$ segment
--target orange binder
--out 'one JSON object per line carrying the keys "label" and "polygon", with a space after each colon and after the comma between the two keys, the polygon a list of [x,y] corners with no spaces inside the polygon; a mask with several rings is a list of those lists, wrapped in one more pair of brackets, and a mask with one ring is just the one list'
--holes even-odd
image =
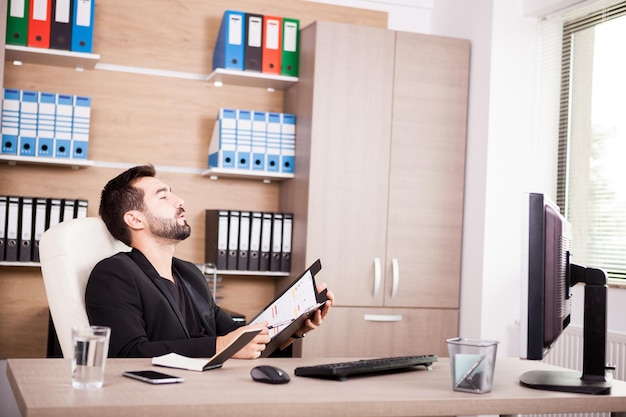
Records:
{"label": "orange binder", "polygon": [[280,75],[281,70],[282,38],[282,18],[273,16],[264,16],[263,21],[263,37],[262,60],[262,73],[275,74]]}
{"label": "orange binder", "polygon": [[29,9],[27,46],[42,48],[50,48],[50,43],[51,15],[52,9],[52,0],[31,0]]}

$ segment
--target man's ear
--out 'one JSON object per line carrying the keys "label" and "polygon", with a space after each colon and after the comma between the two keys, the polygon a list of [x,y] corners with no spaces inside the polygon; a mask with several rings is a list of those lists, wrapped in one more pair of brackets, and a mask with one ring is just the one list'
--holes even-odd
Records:
{"label": "man's ear", "polygon": [[130,210],[124,214],[124,220],[128,227],[134,230],[140,230],[144,228],[145,224],[143,215],[140,211],[134,210]]}

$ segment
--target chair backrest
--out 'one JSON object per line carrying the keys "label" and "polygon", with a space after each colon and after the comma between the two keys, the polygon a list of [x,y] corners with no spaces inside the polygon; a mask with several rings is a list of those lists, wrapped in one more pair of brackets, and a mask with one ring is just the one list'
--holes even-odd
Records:
{"label": "chair backrest", "polygon": [[127,251],[131,249],[111,236],[102,220],[98,217],[88,217],[63,222],[56,225],[47,230],[40,239],[39,247],[41,268],[48,302],[51,315],[57,334],[62,353],[65,358],[71,358],[73,354],[73,349],[71,337],[72,326],[89,325],[85,307],[84,295],[87,282],[91,271],[97,262],[120,251]]}

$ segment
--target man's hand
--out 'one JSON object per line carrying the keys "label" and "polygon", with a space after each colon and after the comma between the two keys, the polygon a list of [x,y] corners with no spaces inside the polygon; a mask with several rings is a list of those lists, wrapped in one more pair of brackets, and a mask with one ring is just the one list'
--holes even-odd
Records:
{"label": "man's hand", "polygon": [[[309,332],[314,330],[318,327],[322,325],[323,319],[325,318],[334,302],[334,294],[329,290],[327,290],[327,297],[328,299],[322,307],[318,309],[304,322],[303,326],[294,333],[296,337],[303,337]],[[326,283],[319,283],[317,289],[318,293],[323,291],[328,288]],[[294,340],[292,340],[287,343],[290,343]],[[280,348],[283,349],[286,345]]]}
{"label": "man's hand", "polygon": [[252,325],[244,326],[225,335],[217,337],[216,342],[216,352],[218,352],[238,337],[245,329],[261,329],[261,332],[256,335],[251,341],[233,356],[233,358],[242,359],[255,359],[260,357],[262,352],[271,339],[269,335],[268,323],[267,321],[262,323]]}

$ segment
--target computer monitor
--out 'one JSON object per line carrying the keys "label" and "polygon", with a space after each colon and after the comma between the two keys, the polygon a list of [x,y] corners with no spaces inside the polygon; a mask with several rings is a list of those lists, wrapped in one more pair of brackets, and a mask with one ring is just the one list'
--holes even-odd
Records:
{"label": "computer monitor", "polygon": [[529,371],[520,376],[521,384],[531,388],[558,391],[594,394],[610,394],[611,382],[606,373],[606,320],[607,278],[606,273],[599,269],[585,267],[571,262],[571,225],[554,202],[541,193],[526,193],[523,198],[522,265],[521,281],[520,354],[521,359],[542,360],[570,322],[571,300],[570,287],[579,283],[585,284],[583,331],[583,360],[582,373],[574,371]]}

